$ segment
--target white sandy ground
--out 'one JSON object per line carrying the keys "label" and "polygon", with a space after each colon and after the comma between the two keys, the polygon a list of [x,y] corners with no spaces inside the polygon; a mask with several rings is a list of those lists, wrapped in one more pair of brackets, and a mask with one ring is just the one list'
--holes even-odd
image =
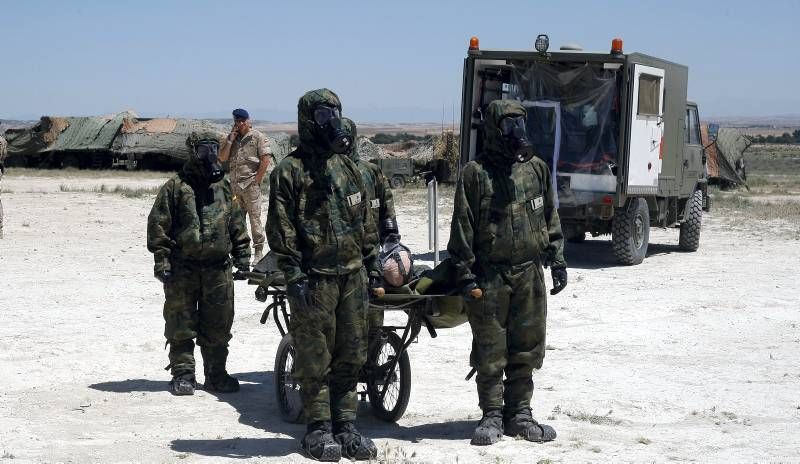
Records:
{"label": "white sandy ground", "polygon": [[[413,380],[409,409],[397,425],[375,421],[364,406],[359,427],[377,441],[383,459],[390,462],[601,462],[800,462],[800,290],[797,279],[800,250],[796,224],[736,222],[713,213],[706,217],[699,253],[677,252],[677,230],[653,230],[649,256],[641,266],[615,267],[606,237],[567,247],[571,282],[563,293],[549,300],[548,350],[544,368],[535,374],[534,415],[556,427],[559,439],[549,444],[534,444],[507,438],[493,447],[470,447],[469,438],[479,414],[474,382],[465,382],[471,338],[468,325],[441,331],[435,340],[424,332],[410,350]],[[193,397],[175,397],[167,393],[160,286],[152,277],[152,259],[145,247],[145,222],[153,197],[132,199],[112,194],[58,192],[62,179],[13,177],[5,178],[6,237],[0,244],[0,460],[10,462],[302,462],[297,445],[305,427],[281,422],[273,396],[273,357],[280,338],[271,321],[264,327],[258,321],[264,306],[253,298],[254,287],[236,282],[236,312],[229,368],[242,382],[242,391],[229,396],[199,392]],[[427,251],[423,191],[407,190],[396,193],[401,227],[407,243],[420,253]],[[442,189],[442,249],[446,246],[452,190]],[[72,178],[82,186],[127,185],[130,180]],[[161,182],[145,179],[140,186]]]}

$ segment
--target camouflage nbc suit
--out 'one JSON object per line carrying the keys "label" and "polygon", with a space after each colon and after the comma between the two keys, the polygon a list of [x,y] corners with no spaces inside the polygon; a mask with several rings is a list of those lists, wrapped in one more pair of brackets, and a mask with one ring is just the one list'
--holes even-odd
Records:
{"label": "camouflage nbc suit", "polygon": [[244,213],[238,203],[232,201],[231,187],[227,178],[212,184],[204,183],[197,160],[189,159],[179,174],[169,180],[160,189],[148,218],[147,244],[155,259],[155,272],[171,271],[173,277],[164,284],[165,300],[163,311],[165,322],[165,336],[170,347],[169,360],[173,377],[195,373],[194,338],[201,348],[206,379],[221,375],[226,362],[234,312],[231,264],[247,269],[249,265],[250,251]]}
{"label": "camouflage nbc suit", "polygon": [[279,266],[289,284],[307,279],[314,308],[306,311],[295,311],[299,305],[290,298],[291,315],[290,328],[296,346],[295,377],[300,381],[304,411],[309,424],[320,421],[354,421],[357,407],[356,387],[359,372],[366,359],[367,325],[366,317],[368,276],[379,276],[377,232],[367,205],[367,194],[357,166],[345,155],[334,154],[319,141],[314,131],[313,112],[316,106],[323,104],[341,109],[340,101],[332,91],[322,89],[307,93],[298,104],[298,123],[300,146],[279,163],[270,175],[270,196],[266,231],[270,248],[277,256]]}
{"label": "camouflage nbc suit", "polygon": [[[381,242],[386,238],[383,226],[386,220],[390,219],[396,223],[396,217],[392,191],[387,180],[379,166],[373,163],[361,160],[358,151],[357,127],[351,119],[343,118],[344,129],[353,137],[353,146],[350,157],[356,164],[363,180],[366,194],[368,208],[372,214],[372,218],[378,230]],[[384,316],[383,311],[370,311],[368,315],[369,327],[379,327],[383,325]]]}
{"label": "camouflage nbc suit", "polygon": [[476,379],[480,406],[484,412],[499,410],[507,417],[529,407],[533,389],[532,370],[541,368],[545,352],[546,302],[542,263],[547,262],[556,267],[566,265],[563,255],[563,240],[558,214],[554,204],[548,165],[536,157],[525,163],[508,163],[503,157],[498,125],[504,116],[525,112],[517,102],[499,101],[489,105],[485,130],[483,152],[465,166],[457,185],[448,250],[462,282],[474,280],[484,293],[481,299],[467,301],[468,315],[473,334],[471,363],[478,373]]}
{"label": "camouflage nbc suit", "polygon": [[[0,136],[0,190],[2,187],[2,178],[5,170],[4,161],[7,154],[7,142],[3,136]],[[4,238],[3,237],[3,210],[2,201],[0,197],[0,239]]]}

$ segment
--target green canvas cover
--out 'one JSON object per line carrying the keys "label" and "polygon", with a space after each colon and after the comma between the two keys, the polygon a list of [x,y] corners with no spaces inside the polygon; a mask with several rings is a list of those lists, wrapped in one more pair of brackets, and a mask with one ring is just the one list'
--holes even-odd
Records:
{"label": "green canvas cover", "polygon": [[224,136],[224,132],[220,126],[205,120],[160,118],[142,119],[134,118],[124,118],[119,135],[112,141],[111,150],[115,153],[126,156],[130,154],[138,155],[153,154],[162,154],[178,160],[186,160],[191,153],[185,142],[192,132],[212,132],[218,134],[220,141]]}

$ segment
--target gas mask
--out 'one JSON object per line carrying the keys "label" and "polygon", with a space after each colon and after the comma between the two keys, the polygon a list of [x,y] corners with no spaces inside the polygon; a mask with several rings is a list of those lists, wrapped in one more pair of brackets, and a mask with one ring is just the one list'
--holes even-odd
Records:
{"label": "gas mask", "polygon": [[518,162],[523,163],[529,161],[534,155],[533,147],[526,134],[526,122],[524,116],[508,116],[501,119],[498,127],[505,150],[504,155],[514,162]]}
{"label": "gas mask", "polygon": [[341,115],[339,109],[334,107],[322,105],[316,107],[314,110],[313,118],[317,128],[317,132],[322,140],[334,153],[341,154],[349,152],[353,143],[353,138],[343,129]]}
{"label": "gas mask", "polygon": [[218,143],[215,141],[203,140],[198,143],[195,148],[195,155],[200,162],[203,174],[209,183],[214,183],[223,179],[224,173],[221,165],[218,159]]}

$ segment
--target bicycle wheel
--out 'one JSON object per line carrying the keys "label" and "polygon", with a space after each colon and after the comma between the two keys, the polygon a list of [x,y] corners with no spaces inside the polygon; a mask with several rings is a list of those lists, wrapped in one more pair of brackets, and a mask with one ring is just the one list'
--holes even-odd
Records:
{"label": "bicycle wheel", "polygon": [[300,386],[293,374],[295,358],[295,350],[292,336],[288,334],[282,338],[276,353],[274,372],[275,391],[277,404],[279,405],[280,413],[284,420],[293,423],[304,423],[302,400],[300,394]]}
{"label": "bicycle wheel", "polygon": [[[402,340],[396,333],[388,331],[384,333],[386,338],[380,341],[369,353],[368,364],[372,367],[367,379],[367,391],[374,416],[381,420],[388,422],[394,422],[400,419],[406,410],[410,398],[411,380],[411,374],[409,358],[407,352],[403,351],[398,360],[398,355],[402,349]],[[397,359],[393,369],[391,365]]]}

